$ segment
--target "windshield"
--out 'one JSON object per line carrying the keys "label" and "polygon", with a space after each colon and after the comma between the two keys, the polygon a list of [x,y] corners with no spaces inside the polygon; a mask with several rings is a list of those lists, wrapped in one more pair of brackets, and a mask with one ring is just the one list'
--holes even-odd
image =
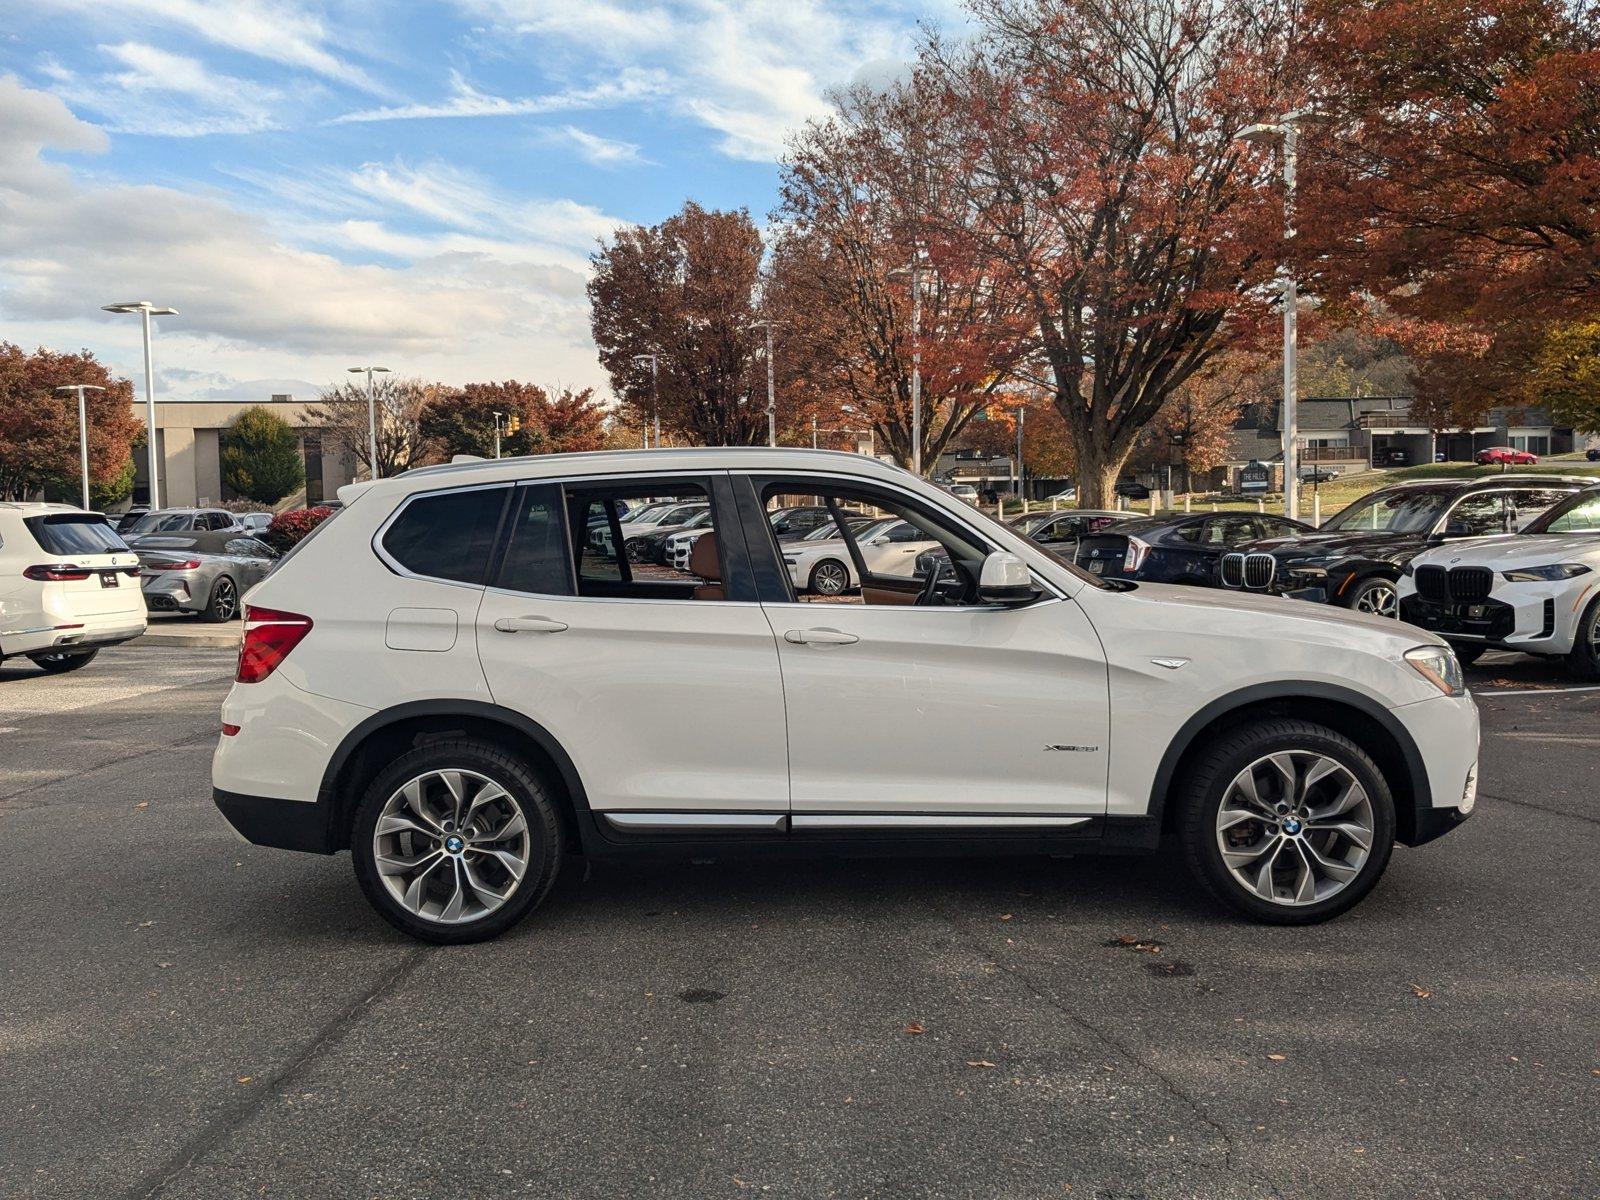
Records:
{"label": "windshield", "polygon": [[145,533],[184,531],[188,529],[192,518],[190,513],[169,513],[154,512],[144,514],[125,532],[134,537]]}
{"label": "windshield", "polygon": [[650,506],[637,513],[628,513],[624,519],[628,524],[644,524],[657,522],[659,518],[663,516],[674,506],[669,504]]}
{"label": "windshield", "polygon": [[1522,529],[1523,534],[1537,534],[1600,533],[1600,492],[1587,491],[1573,495],[1535,519]]}
{"label": "windshield", "polygon": [[1443,513],[1454,492],[1440,489],[1385,489],[1358,500],[1322,525],[1321,530],[1348,531],[1378,531],[1394,533],[1418,533],[1428,531]]}
{"label": "windshield", "polygon": [[1031,534],[1043,526],[1057,519],[1060,513],[1051,511],[1043,511],[1025,515],[1014,519],[1008,523],[1013,530],[1023,534]]}

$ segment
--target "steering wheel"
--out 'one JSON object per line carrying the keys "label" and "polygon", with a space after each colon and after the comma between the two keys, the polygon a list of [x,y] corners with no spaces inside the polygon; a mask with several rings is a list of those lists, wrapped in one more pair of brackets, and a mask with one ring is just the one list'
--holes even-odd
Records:
{"label": "steering wheel", "polygon": [[938,587],[941,580],[948,571],[952,570],[952,563],[948,555],[939,558],[929,571],[925,582],[914,603],[915,606],[929,606],[937,603],[939,595]]}

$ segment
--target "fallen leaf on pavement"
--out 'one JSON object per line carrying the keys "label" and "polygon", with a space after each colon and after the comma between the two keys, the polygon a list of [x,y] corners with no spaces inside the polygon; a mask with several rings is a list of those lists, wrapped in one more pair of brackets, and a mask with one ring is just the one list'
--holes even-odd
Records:
{"label": "fallen leaf on pavement", "polygon": [[1278,1062],[1286,1061],[1287,1055],[1276,1053],[1271,1053],[1266,1056],[1269,1061]]}
{"label": "fallen leaf on pavement", "polygon": [[919,1022],[914,1020],[905,1025],[904,1032],[909,1035],[920,1035],[926,1032],[925,1026]]}
{"label": "fallen leaf on pavement", "polygon": [[145,800],[139,802],[134,805],[134,809],[143,809],[148,807],[149,801]]}
{"label": "fallen leaf on pavement", "polygon": [[970,1067],[977,1068],[994,1068],[996,1064],[987,1060],[969,1060],[965,1063]]}
{"label": "fallen leaf on pavement", "polygon": [[1426,999],[1431,997],[1431,991],[1413,982],[1410,986],[1415,996],[1420,999]]}

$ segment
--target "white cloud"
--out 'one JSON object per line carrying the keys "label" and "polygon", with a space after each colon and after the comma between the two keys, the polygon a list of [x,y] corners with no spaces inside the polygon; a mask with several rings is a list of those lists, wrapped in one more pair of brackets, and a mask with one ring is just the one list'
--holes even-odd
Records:
{"label": "white cloud", "polygon": [[328,124],[358,123],[406,120],[542,115],[556,112],[615,106],[666,93],[665,77],[660,72],[631,69],[591,87],[534,97],[510,98],[485,93],[475,89],[457,70],[450,71],[451,95],[443,100],[388,106],[349,112],[332,118]]}
{"label": "white cloud", "polygon": [[321,19],[291,0],[229,0],[225,3],[209,3],[204,0],[34,0],[34,6],[81,12],[107,24],[175,28],[219,46],[309,72],[378,95],[390,92],[336,48],[334,38]]}
{"label": "white cloud", "polygon": [[582,158],[593,165],[604,167],[612,167],[644,164],[649,162],[641,156],[639,145],[594,134],[572,125],[566,125],[560,132],[563,137],[574,145]]}
{"label": "white cloud", "polygon": [[[101,303],[137,294],[180,309],[181,317],[162,319],[157,360],[181,394],[197,396],[216,384],[196,380],[184,394],[180,371],[211,372],[233,381],[335,379],[348,356],[383,355],[394,368],[453,381],[510,376],[600,384],[604,381],[589,340],[581,244],[613,224],[593,209],[562,200],[524,202],[474,187],[470,177],[443,168],[414,170],[396,164],[347,172],[343,192],[377,215],[361,229],[349,225],[339,247],[345,258],[318,251],[218,196],[107,181],[43,157],[47,151],[104,151],[106,134],[73,116],[61,100],[0,75],[0,315],[10,336],[25,342],[97,348],[124,372],[138,368],[136,324],[97,312]],[[438,227],[423,236],[391,233],[383,218],[411,214]],[[351,262],[363,243],[359,233],[395,263]]]}
{"label": "white cloud", "polygon": [[220,133],[247,133],[273,128],[279,123],[273,112],[283,97],[277,89],[246,80],[209,71],[199,60],[140,43],[130,42],[99,47],[100,52],[123,69],[82,78],[53,58],[43,60],[40,69],[56,83],[55,93],[77,106],[105,115],[104,126],[112,131],[188,138]]}
{"label": "white cloud", "polygon": [[847,81],[863,65],[911,57],[915,28],[910,0],[871,4],[864,0],[659,0],[655,4],[626,5],[616,0],[455,0],[468,14],[509,36],[521,36],[544,57],[559,51],[570,69],[654,70],[669,81],[671,107],[721,134],[720,150],[736,158],[768,162],[781,154],[785,137],[804,121],[827,113],[826,90]]}

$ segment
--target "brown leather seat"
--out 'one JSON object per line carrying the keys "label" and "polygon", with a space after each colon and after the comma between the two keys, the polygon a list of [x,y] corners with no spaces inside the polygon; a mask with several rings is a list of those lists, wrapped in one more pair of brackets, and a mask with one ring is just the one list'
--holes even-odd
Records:
{"label": "brown leather seat", "polygon": [[709,532],[695,539],[690,552],[688,567],[691,573],[704,581],[693,591],[693,599],[719,601],[726,598],[722,580],[719,551],[715,532]]}

